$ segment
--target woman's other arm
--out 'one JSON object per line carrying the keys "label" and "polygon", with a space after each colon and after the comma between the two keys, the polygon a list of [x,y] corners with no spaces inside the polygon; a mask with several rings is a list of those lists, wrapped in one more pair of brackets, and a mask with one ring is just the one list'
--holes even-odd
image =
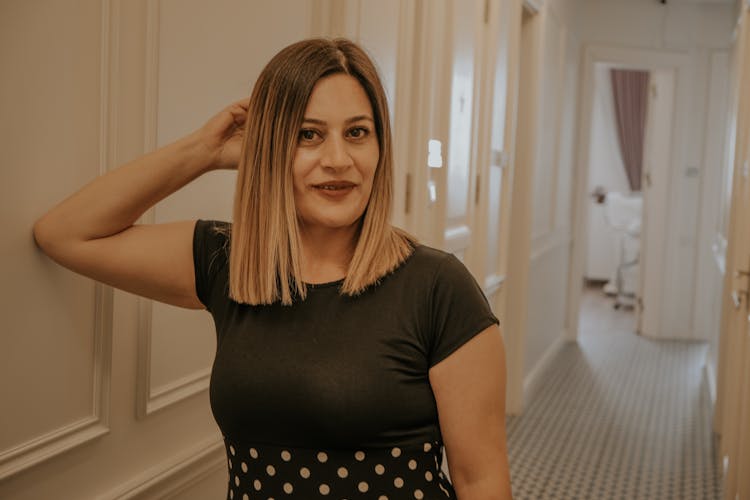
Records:
{"label": "woman's other arm", "polygon": [[512,499],[506,443],[505,420],[505,356],[502,338],[498,327],[494,325],[480,333],[430,370],[429,377],[436,400],[443,439],[446,447],[450,476],[460,500],[508,500]]}
{"label": "woman's other arm", "polygon": [[132,225],[144,212],[161,200],[211,169],[236,168],[241,148],[242,126],[245,120],[248,100],[244,99],[228,107],[212,118],[199,130],[175,142],[139,158],[95,179],[42,216],[34,225],[34,237],[39,247],[56,262],[80,274],[132,293],[186,308],[204,308],[196,295],[192,251],[192,238],[195,221],[184,221],[162,224]]}

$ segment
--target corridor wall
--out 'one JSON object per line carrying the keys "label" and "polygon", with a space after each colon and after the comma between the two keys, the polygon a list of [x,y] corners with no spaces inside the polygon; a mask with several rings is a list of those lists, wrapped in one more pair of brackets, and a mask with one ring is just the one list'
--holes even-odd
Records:
{"label": "corridor wall", "polygon": [[[0,63],[4,69],[0,92],[5,127],[1,138],[5,164],[0,174],[4,231],[0,294],[4,324],[0,338],[0,394],[3,404],[0,432],[0,498],[18,500],[52,498],[58,500],[154,498],[219,499],[226,493],[226,460],[221,438],[210,411],[205,390],[214,347],[213,325],[208,312],[183,310],[148,301],[88,280],[56,265],[33,245],[32,224],[42,213],[98,175],[194,129],[227,104],[249,94],[254,80],[271,55],[287,44],[310,35],[314,30],[310,3],[291,0],[252,2],[181,0],[84,0],[76,2],[10,0],[0,3]],[[142,218],[151,221],[197,218],[231,219],[233,173],[214,171],[157,205]]]}

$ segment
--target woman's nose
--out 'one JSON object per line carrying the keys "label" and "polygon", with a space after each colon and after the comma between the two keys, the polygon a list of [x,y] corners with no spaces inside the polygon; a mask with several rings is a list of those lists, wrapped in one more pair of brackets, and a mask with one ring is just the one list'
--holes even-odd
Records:
{"label": "woman's nose", "polygon": [[325,142],[323,150],[323,155],[321,159],[321,163],[323,167],[336,168],[345,168],[350,166],[354,163],[348,150],[347,144],[344,138],[338,137],[331,135]]}

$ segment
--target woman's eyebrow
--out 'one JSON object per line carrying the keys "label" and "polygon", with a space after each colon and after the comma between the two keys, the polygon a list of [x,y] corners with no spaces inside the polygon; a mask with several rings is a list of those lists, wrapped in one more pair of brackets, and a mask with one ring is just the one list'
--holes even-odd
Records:
{"label": "woman's eyebrow", "polygon": [[[346,119],[344,123],[347,124],[355,122],[362,120],[368,120],[374,123],[374,120],[368,115],[359,115]],[[311,123],[321,125],[326,125],[327,123],[323,120],[312,118],[305,117],[303,120],[303,123]]]}

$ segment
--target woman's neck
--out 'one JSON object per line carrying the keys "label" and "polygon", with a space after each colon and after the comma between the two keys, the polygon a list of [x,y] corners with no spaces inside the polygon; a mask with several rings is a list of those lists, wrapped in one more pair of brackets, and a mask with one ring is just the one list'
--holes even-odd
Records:
{"label": "woman's neck", "polygon": [[345,278],[356,244],[358,227],[355,225],[349,228],[320,228],[300,227],[301,249],[301,265],[302,279],[306,284],[325,283],[339,280]]}

